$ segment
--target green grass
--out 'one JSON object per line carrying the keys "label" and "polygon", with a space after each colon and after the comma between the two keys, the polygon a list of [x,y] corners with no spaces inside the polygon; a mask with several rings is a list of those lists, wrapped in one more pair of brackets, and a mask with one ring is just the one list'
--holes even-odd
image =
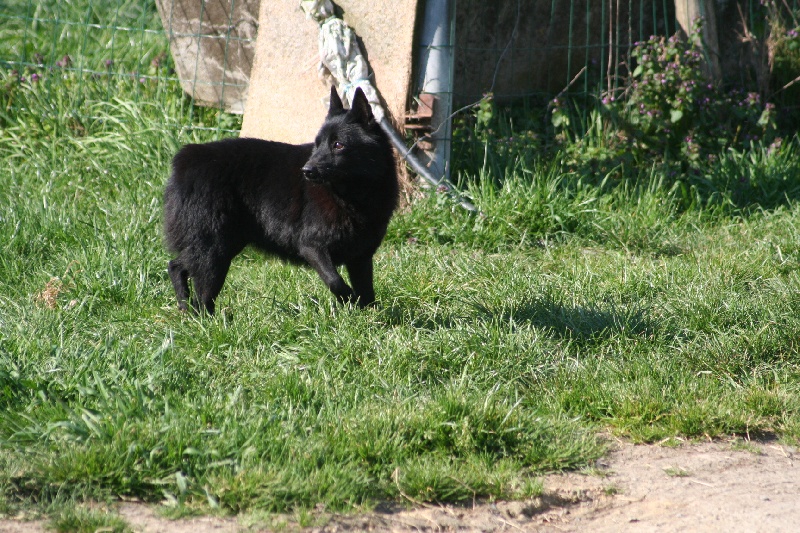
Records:
{"label": "green grass", "polygon": [[[796,199],[798,141],[786,142],[780,150],[722,154],[719,166],[702,179],[669,180],[659,168],[644,168],[626,181],[579,174],[530,154],[493,166],[462,168],[459,176],[483,214],[471,216],[434,193],[396,215],[376,259],[377,308],[364,310],[338,307],[313,271],[270,261],[250,250],[235,260],[213,320],[177,312],[161,237],[161,196],[171,156],[183,142],[211,139],[222,115],[189,109],[176,86],[152,86],[149,94],[122,79],[108,102],[99,97],[105,78],[83,80],[87,93],[99,95],[76,109],[68,97],[77,77],[50,79],[50,86],[13,85],[0,130],[0,471],[0,512],[7,516],[29,508],[48,514],[60,530],[127,527],[112,515],[82,510],[74,502],[133,497],[208,512],[307,511],[322,503],[330,510],[359,509],[381,500],[454,502],[530,496],[542,489],[535,479],[544,472],[585,467],[605,451],[605,432],[638,442],[737,435],[774,435],[789,441],[800,441],[800,211]],[[748,195],[725,181],[748,175]],[[780,183],[783,196],[775,199],[770,183]]]}
{"label": "green grass", "polygon": [[132,530],[123,519],[106,510],[92,509],[77,507],[63,507],[53,514],[53,517],[49,525],[49,529],[58,533],[95,533],[99,531],[111,533],[130,533]]}

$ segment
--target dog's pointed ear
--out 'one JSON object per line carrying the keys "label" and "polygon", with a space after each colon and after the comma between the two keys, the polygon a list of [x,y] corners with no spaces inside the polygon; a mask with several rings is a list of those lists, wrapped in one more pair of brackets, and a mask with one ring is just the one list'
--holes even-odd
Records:
{"label": "dog's pointed ear", "polygon": [[349,113],[349,115],[354,120],[366,124],[374,120],[374,118],[370,104],[361,88],[359,86],[355,92]]}
{"label": "dog's pointed ear", "polygon": [[337,91],[335,85],[332,85],[331,88],[330,101],[328,115],[331,116],[336,115],[342,113],[344,109],[342,101],[339,96]]}

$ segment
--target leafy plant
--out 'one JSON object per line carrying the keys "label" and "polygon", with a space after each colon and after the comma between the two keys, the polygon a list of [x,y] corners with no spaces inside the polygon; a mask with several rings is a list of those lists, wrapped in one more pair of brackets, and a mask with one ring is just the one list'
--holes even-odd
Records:
{"label": "leafy plant", "polygon": [[714,161],[720,152],[729,148],[746,149],[756,140],[771,142],[775,135],[775,105],[764,103],[757,92],[740,89],[725,90],[706,79],[702,67],[703,56],[700,46],[700,25],[696,24],[688,39],[682,40],[676,34],[671,37],[652,36],[646,41],[635,43],[630,55],[636,62],[623,97],[615,102],[606,96],[602,101],[604,107],[630,139],[632,149],[647,157],[660,157],[666,160],[680,158],[690,165],[696,165],[703,161]]}
{"label": "leafy plant", "polygon": [[768,35],[761,36],[761,41],[766,43],[767,61],[772,79],[771,89],[777,101],[782,102],[795,109],[793,113],[783,114],[780,118],[781,123],[789,125],[797,125],[798,117],[798,110],[796,104],[800,98],[800,45],[800,7],[795,3],[792,9],[786,2],[773,0],[764,0],[760,3],[765,12],[766,28],[764,32]]}

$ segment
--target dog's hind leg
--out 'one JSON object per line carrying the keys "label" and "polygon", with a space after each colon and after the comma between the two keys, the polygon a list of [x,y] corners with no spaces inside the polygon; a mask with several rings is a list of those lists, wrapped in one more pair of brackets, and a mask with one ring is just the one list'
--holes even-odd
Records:
{"label": "dog's hind leg", "polygon": [[182,311],[186,311],[189,296],[188,271],[184,266],[183,261],[179,257],[168,262],[168,272],[174,288],[177,298],[178,308]]}
{"label": "dog's hind leg", "polygon": [[193,274],[194,295],[193,302],[194,307],[199,311],[205,310],[209,315],[213,315],[215,311],[215,301],[223,286],[231,263],[232,257],[220,253],[218,254],[211,254]]}

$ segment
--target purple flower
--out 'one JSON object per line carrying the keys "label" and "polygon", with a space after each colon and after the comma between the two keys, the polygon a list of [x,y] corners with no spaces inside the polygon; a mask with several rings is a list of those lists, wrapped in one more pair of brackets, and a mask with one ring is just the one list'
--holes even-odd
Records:
{"label": "purple flower", "polygon": [[751,106],[756,105],[760,103],[760,95],[755,92],[749,92],[743,101],[740,102],[740,106],[746,105]]}
{"label": "purple flower", "polygon": [[40,79],[40,78],[39,74],[35,73],[34,72],[31,76],[31,82],[34,83],[38,82]]}
{"label": "purple flower", "polygon": [[104,62],[106,68],[110,68],[113,66],[114,62],[114,61],[110,59],[106,59]]}
{"label": "purple flower", "polygon": [[69,67],[72,63],[72,61],[69,55],[64,55],[61,60],[60,60],[56,62],[56,66],[63,68]]}

